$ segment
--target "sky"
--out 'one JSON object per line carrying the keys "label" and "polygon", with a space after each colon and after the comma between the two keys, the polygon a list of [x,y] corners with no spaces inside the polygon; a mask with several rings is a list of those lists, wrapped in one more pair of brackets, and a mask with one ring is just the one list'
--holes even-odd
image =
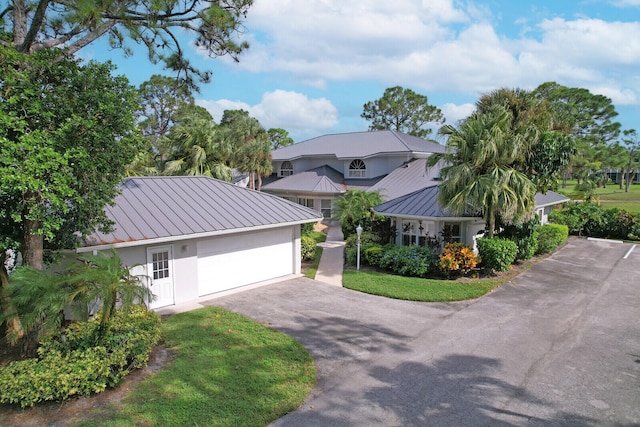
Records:
{"label": "sky", "polygon": [[[192,63],[213,72],[212,82],[203,86],[195,96],[197,104],[207,108],[218,123],[225,109],[245,109],[266,128],[284,128],[296,142],[326,134],[365,131],[370,124],[360,117],[365,102],[378,100],[388,87],[401,86],[427,96],[429,103],[442,109],[448,124],[455,124],[473,111],[474,104],[482,94],[504,87],[532,90],[544,82],[553,81],[568,87],[580,87],[611,98],[619,114],[617,118],[623,129],[640,129],[640,0],[393,0],[257,0],[249,10],[241,38],[251,45],[236,64],[231,58],[213,58],[189,45],[184,46]],[[83,57],[100,60],[111,59],[118,67],[117,73],[126,75],[136,87],[154,74],[168,74],[161,67],[151,65],[142,50],[126,59],[121,52],[107,49],[104,40],[82,49]]]}

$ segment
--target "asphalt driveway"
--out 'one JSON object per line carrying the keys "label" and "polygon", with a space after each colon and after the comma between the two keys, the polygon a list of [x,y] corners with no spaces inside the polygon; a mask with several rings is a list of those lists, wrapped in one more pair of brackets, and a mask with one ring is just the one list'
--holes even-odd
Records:
{"label": "asphalt driveway", "polygon": [[282,426],[543,425],[640,425],[640,247],[631,250],[633,245],[574,239],[558,252],[492,293],[475,301],[456,303],[418,303],[393,300],[360,293],[306,279],[296,279],[216,299],[209,303],[239,312],[295,337],[309,350],[316,362],[318,373],[317,386],[302,407],[275,422],[275,426]]}

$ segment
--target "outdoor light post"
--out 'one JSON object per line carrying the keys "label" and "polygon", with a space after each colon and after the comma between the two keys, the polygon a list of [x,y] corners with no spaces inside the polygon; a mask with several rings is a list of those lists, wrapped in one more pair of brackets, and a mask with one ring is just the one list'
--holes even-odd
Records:
{"label": "outdoor light post", "polygon": [[356,229],[357,235],[357,270],[361,269],[360,268],[360,251],[361,235],[363,230],[360,224]]}

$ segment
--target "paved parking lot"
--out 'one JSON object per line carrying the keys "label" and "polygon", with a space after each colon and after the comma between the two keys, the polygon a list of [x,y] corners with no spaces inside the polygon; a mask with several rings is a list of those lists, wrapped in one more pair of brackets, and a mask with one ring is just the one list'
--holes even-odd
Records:
{"label": "paved parking lot", "polygon": [[640,249],[627,244],[572,239],[563,249],[492,293],[475,301],[456,303],[418,303],[394,300],[368,295],[305,279],[296,279],[212,300],[213,304],[237,311],[295,337],[311,352],[318,370],[318,385],[301,408],[275,422],[276,426],[547,425],[640,425]]}

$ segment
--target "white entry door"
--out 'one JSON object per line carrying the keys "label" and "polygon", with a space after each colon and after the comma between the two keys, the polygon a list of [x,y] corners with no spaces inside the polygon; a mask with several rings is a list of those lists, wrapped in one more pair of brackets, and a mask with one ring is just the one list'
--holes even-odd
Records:
{"label": "white entry door", "polygon": [[174,286],[173,275],[172,246],[164,246],[162,247],[147,248],[147,269],[149,277],[149,286],[155,298],[150,304],[150,308],[158,308],[174,304]]}

